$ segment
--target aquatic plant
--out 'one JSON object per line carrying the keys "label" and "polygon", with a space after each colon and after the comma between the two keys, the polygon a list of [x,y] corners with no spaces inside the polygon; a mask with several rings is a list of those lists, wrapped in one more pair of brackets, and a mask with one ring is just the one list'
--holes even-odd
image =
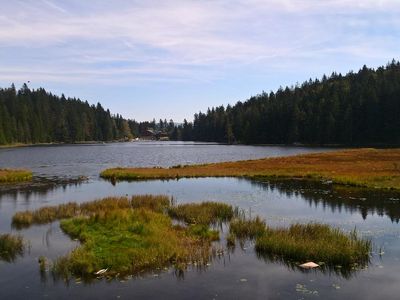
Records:
{"label": "aquatic plant", "polygon": [[167,196],[159,195],[141,195],[139,196],[134,196],[130,199],[126,197],[109,197],[80,204],[72,203],[61,204],[57,206],[45,206],[33,211],[28,211],[30,210],[15,213],[12,219],[12,225],[19,229],[28,227],[34,224],[41,224],[50,223],[57,220],[73,217],[79,215],[89,215],[98,213],[103,211],[119,209],[147,208],[156,211],[163,211],[174,201]]}
{"label": "aquatic plant", "polygon": [[0,260],[3,260],[9,262],[13,261],[17,258],[16,257],[23,254],[25,246],[24,245],[23,239],[22,237],[18,235],[4,234],[0,234]]}
{"label": "aquatic plant", "polygon": [[182,204],[174,206],[171,206],[168,210],[169,215],[173,218],[178,220],[183,221],[189,224],[208,224],[206,225],[221,223],[231,220],[234,215],[234,210],[232,206],[224,203],[214,202],[204,202],[200,203],[194,203]]}
{"label": "aquatic plant", "polygon": [[235,238],[242,239],[254,239],[265,234],[266,230],[266,225],[265,221],[258,216],[254,217],[256,218],[251,219],[247,219],[243,217],[234,219],[230,223],[230,232]]}
{"label": "aquatic plant", "polygon": [[322,262],[326,265],[333,266],[350,266],[354,264],[358,264],[363,265],[368,263],[371,249],[371,241],[359,238],[355,230],[349,234],[345,234],[340,230],[324,224],[314,223],[306,224],[294,224],[287,228],[266,228],[266,232],[256,239],[255,248],[259,256],[264,256],[271,259],[281,259],[298,262],[305,262],[309,261]]}
{"label": "aquatic plant", "polygon": [[32,179],[32,172],[27,170],[18,169],[0,169],[0,184],[3,183],[9,183],[16,182],[27,181]]}
{"label": "aquatic plant", "polygon": [[12,219],[12,225],[18,229],[19,229],[31,226],[33,224],[43,224],[52,222],[59,219],[68,218],[75,216],[79,211],[79,205],[76,203],[69,203],[56,206],[46,206],[42,207],[37,210],[33,211],[27,211],[19,212],[15,213]]}
{"label": "aquatic plant", "polygon": [[315,181],[331,181],[337,184],[372,188],[391,189],[400,189],[400,175],[398,165],[400,158],[400,149],[357,149],[319,153],[305,154],[288,157],[267,158],[263,159],[184,166],[177,168],[115,168],[102,171],[100,177],[111,180],[172,179],[176,178],[207,177],[242,177],[262,179],[278,178],[287,179],[300,178]]}
{"label": "aquatic plant", "polygon": [[149,270],[175,265],[181,268],[189,263],[196,262],[205,264],[209,258],[210,241],[215,239],[214,233],[207,228],[200,229],[173,226],[172,221],[167,215],[144,208],[133,209],[135,210],[119,209],[97,213],[88,218],[80,216],[61,221],[61,229],[72,237],[80,240],[83,244],[66,256],[59,259],[55,262],[53,269],[55,273],[67,278],[72,275],[91,278],[96,271],[106,269],[107,276],[112,276],[118,274],[133,274]]}
{"label": "aquatic plant", "polygon": [[[140,273],[148,270],[173,266],[182,271],[189,264],[193,263],[199,266],[207,264],[210,257],[223,255],[225,249],[214,250],[210,243],[219,239],[219,231],[209,226],[225,223],[229,223],[229,232],[226,238],[228,248],[233,248],[237,239],[242,242],[247,239],[255,239],[255,248],[258,255],[265,258],[290,262],[303,262],[311,260],[330,266],[340,265],[346,267],[356,263],[367,264],[372,243],[358,237],[355,231],[350,234],[346,234],[331,226],[316,223],[292,225],[288,228],[273,228],[266,226],[265,221],[258,217],[248,218],[236,208],[224,203],[210,202],[184,204],[176,205],[171,197],[163,196],[142,195],[131,197],[111,197],[80,204],[70,203],[52,207],[44,207],[34,211],[16,213],[13,218],[13,225],[26,226],[62,219],[60,225],[63,231],[73,238],[79,239],[82,244],[67,255],[56,260],[52,269],[55,275],[67,278],[74,276],[92,278],[96,275],[109,276]],[[43,260],[40,265],[42,270],[46,264]],[[181,221],[177,223],[172,220]]]}

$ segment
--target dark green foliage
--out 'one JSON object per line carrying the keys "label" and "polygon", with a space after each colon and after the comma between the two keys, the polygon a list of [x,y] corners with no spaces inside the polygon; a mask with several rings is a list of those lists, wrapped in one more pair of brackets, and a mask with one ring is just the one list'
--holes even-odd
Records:
{"label": "dark green foliage", "polygon": [[105,110],[99,103],[95,106],[75,98],[67,98],[63,95],[60,97],[47,92],[44,89],[30,90],[25,83],[22,88],[17,91],[13,84],[10,88],[0,89],[0,144],[14,144],[21,143],[25,144],[61,142],[100,141],[125,140],[132,138],[133,134],[131,128],[137,122],[124,120],[121,115],[112,116],[109,110]]}
{"label": "dark green foliage", "polygon": [[233,106],[219,107],[208,109],[207,113],[194,114],[194,124],[185,122],[171,131],[171,139],[234,143],[283,144],[299,143],[314,144],[400,144],[400,63],[394,61],[385,67],[381,67],[375,70],[364,67],[357,73],[350,72],[345,76],[335,73],[329,77],[325,76],[320,80],[310,80],[294,87],[281,88],[275,93],[263,93]]}

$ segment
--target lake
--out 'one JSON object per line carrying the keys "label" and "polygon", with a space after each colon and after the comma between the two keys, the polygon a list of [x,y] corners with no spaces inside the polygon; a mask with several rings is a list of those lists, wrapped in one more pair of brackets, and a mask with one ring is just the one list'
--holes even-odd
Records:
{"label": "lake", "polygon": [[[201,143],[169,142],[139,142],[110,144],[47,146],[6,149],[0,149],[0,167],[28,167],[44,180],[48,178],[71,178],[82,176],[88,177],[87,181],[70,183],[66,180],[46,185],[3,189],[0,193],[0,232],[21,233],[30,243],[30,249],[13,263],[0,262],[0,299],[53,298],[106,299],[145,298],[182,299],[318,299],[375,299],[379,298],[398,299],[400,275],[400,194],[385,192],[376,192],[300,181],[286,182],[273,181],[261,182],[235,178],[207,178],[160,181],[120,182],[115,185],[98,177],[99,172],[105,168],[117,166],[165,166],[259,158],[331,150],[326,148],[259,146],[235,146]],[[248,214],[262,216],[270,226],[285,226],[297,222],[318,221],[338,227],[347,232],[355,228],[364,237],[372,240],[374,248],[368,268],[346,272],[339,269],[324,273],[319,270],[305,272],[287,264],[257,257],[250,242],[212,261],[210,266],[204,269],[191,268],[183,274],[178,274],[172,269],[162,270],[129,279],[107,281],[103,280],[89,284],[73,281],[68,284],[53,279],[49,272],[45,277],[39,273],[38,257],[42,255],[54,259],[69,252],[78,244],[60,231],[58,222],[17,231],[11,227],[11,216],[18,211],[73,201],[82,202],[109,196],[135,194],[166,194],[174,197],[178,203],[204,201],[209,200],[225,202],[241,208]]]}

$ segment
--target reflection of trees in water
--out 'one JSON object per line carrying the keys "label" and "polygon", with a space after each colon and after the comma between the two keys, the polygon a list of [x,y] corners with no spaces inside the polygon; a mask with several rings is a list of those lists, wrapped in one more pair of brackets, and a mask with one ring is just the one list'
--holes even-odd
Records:
{"label": "reflection of trees in water", "polygon": [[276,190],[287,197],[300,196],[312,206],[317,206],[321,205],[324,209],[331,209],[332,212],[340,212],[343,210],[352,213],[360,213],[365,220],[368,215],[388,216],[392,222],[400,223],[400,192],[386,191],[336,185],[300,180],[269,180],[265,182],[255,181],[251,181],[251,184],[261,187],[266,190],[274,191]]}
{"label": "reflection of trees in water", "polygon": [[48,178],[46,177],[35,177],[31,182],[27,182],[15,184],[11,184],[0,186],[0,201],[2,196],[7,196],[15,200],[20,197],[24,199],[27,202],[29,202],[31,197],[36,196],[46,196],[50,192],[57,190],[61,190],[65,191],[67,187],[74,186],[76,187],[87,181],[86,177],[65,178],[55,177]]}
{"label": "reflection of trees in water", "polygon": [[334,275],[342,277],[348,279],[356,277],[358,273],[366,268],[370,264],[370,260],[363,265],[356,265],[347,267],[339,266],[334,266],[322,264],[318,268],[310,269],[305,269],[300,267],[298,262],[296,262],[284,259],[278,256],[270,255],[265,253],[261,254],[257,252],[256,254],[259,259],[263,260],[267,263],[279,263],[286,266],[289,269],[293,271],[299,271],[305,273],[320,272],[326,275]]}

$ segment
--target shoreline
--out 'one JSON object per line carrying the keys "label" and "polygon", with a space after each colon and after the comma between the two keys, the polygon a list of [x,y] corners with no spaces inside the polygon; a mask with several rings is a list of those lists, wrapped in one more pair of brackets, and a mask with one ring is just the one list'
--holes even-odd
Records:
{"label": "shoreline", "polygon": [[268,158],[260,159],[197,165],[180,165],[167,168],[113,168],[102,171],[100,177],[111,181],[128,180],[145,180],[191,178],[202,177],[240,177],[258,179],[305,179],[315,181],[331,182],[335,184],[356,186],[376,189],[395,190],[400,190],[400,148],[394,149],[378,149],[365,148],[361,149],[354,149],[298,155],[293,156]]}

